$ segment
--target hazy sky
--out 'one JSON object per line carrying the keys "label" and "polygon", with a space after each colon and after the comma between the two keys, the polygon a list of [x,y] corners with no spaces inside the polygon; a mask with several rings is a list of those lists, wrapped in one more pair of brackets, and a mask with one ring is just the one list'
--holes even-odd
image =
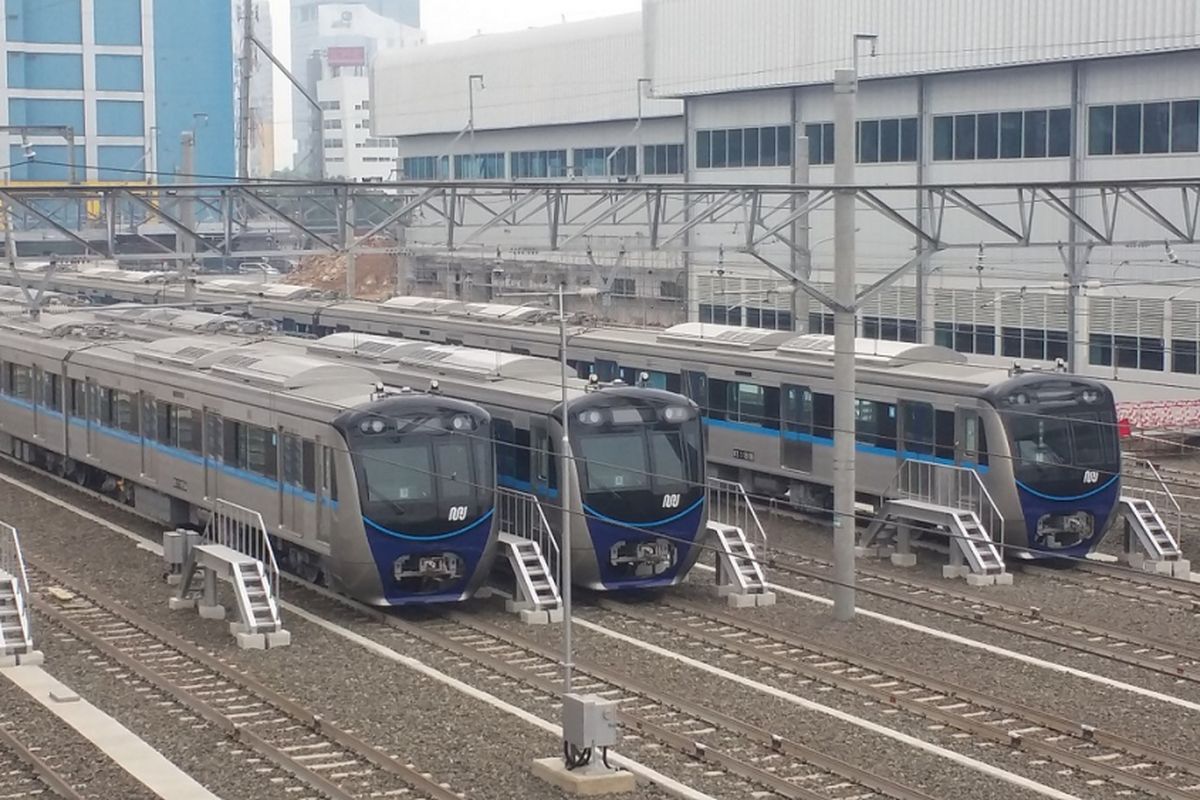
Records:
{"label": "hazy sky", "polygon": [[[641,0],[421,0],[422,25],[431,43],[447,42],[470,37],[479,32],[496,33],[552,24],[565,20],[572,21],[632,12],[641,8]],[[285,142],[290,139],[290,109],[291,93],[285,79],[277,75],[275,83],[277,162],[283,163],[291,157],[284,154]],[[274,35],[273,50],[285,64],[290,62],[290,36],[288,28],[291,0],[270,0]]]}

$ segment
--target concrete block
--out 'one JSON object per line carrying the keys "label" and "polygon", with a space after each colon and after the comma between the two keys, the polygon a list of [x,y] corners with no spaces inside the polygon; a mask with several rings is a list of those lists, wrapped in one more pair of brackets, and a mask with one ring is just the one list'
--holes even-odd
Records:
{"label": "concrete block", "polygon": [[182,582],[182,575],[177,573],[170,573],[166,575],[166,583],[170,586],[179,586]]}
{"label": "concrete block", "polygon": [[547,610],[548,621],[553,624],[561,623],[564,618],[563,608],[560,606],[555,608]]}
{"label": "concrete block", "polygon": [[1172,562],[1147,559],[1142,563],[1142,570],[1148,573],[1170,576],[1173,570]]}
{"label": "concrete block", "polygon": [[912,567],[916,566],[917,560],[915,553],[893,553],[890,557],[891,562],[894,566],[901,567]]}
{"label": "concrete block", "polygon": [[228,624],[229,633],[233,636],[236,636],[241,633],[246,633],[250,632],[247,626],[239,621],[235,621]]}
{"label": "concrete block", "polygon": [[776,604],[777,598],[774,592],[767,591],[759,594],[754,595],[756,606],[762,607],[773,606]]}
{"label": "concrete block", "polygon": [[748,608],[756,606],[755,595],[743,593],[731,593],[726,596],[727,605],[733,608]]}
{"label": "concrete block", "polygon": [[63,687],[62,689],[54,690],[49,691],[49,698],[52,702],[59,703],[68,703],[79,702],[80,696],[72,690]]}
{"label": "concrete block", "polygon": [[966,581],[969,586],[980,587],[990,586],[996,584],[996,576],[988,574],[968,573],[965,577]]}
{"label": "concrete block", "polygon": [[1191,580],[1190,560],[1186,559],[1179,559],[1172,562],[1172,576],[1181,580]]}
{"label": "concrete block", "polygon": [[18,663],[23,666],[43,666],[45,659],[43,652],[39,650],[33,650],[26,653],[21,654],[17,656]]}
{"label": "concrete block", "polygon": [[893,553],[893,548],[889,546],[879,546],[873,547],[855,546],[855,554],[856,558],[876,558],[881,559],[889,556]]}
{"label": "concrete block", "polygon": [[528,603],[511,599],[505,599],[505,610],[509,613],[519,613],[526,610],[530,610]]}
{"label": "concrete block", "polygon": [[211,606],[198,606],[199,614],[202,619],[224,620],[226,616],[226,609],[221,605],[213,605]]}
{"label": "concrete block", "polygon": [[280,630],[264,634],[266,646],[268,649],[280,647],[285,647],[291,645],[291,635],[289,631],[281,629]]}
{"label": "concrete block", "polygon": [[237,645],[240,649],[253,650],[265,650],[267,646],[266,642],[266,638],[264,634],[239,633],[235,636]]}
{"label": "concrete block", "polygon": [[560,756],[533,760],[532,772],[538,778],[551,784],[566,793],[577,796],[595,796],[633,792],[636,787],[636,781],[632,773],[622,770],[610,770],[597,763],[575,770],[567,770]]}
{"label": "concrete block", "polygon": [[18,658],[14,655],[4,655],[0,657],[0,668],[14,667],[18,665]]}
{"label": "concrete block", "polygon": [[1002,585],[1009,586],[1013,585],[1014,581],[1013,573],[1009,572],[1004,572],[993,575],[994,579],[995,585]]}
{"label": "concrete block", "polygon": [[550,620],[548,612],[544,610],[528,609],[521,609],[518,613],[520,619],[523,624],[530,625],[544,625],[549,624]]}
{"label": "concrete block", "polygon": [[964,566],[944,565],[942,569],[943,577],[947,579],[954,579],[962,577],[966,577],[969,573],[969,568]]}
{"label": "concrete block", "polygon": [[178,610],[192,608],[196,607],[196,598],[187,598],[171,597],[168,601],[168,607],[172,610]]}

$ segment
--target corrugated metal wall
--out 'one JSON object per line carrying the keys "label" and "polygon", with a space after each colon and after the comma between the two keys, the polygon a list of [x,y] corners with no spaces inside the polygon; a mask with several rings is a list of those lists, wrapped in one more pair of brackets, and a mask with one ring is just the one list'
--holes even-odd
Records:
{"label": "corrugated metal wall", "polygon": [[[483,74],[486,88],[475,92],[475,130],[499,129],[636,118],[638,78],[644,76],[642,27],[640,13],[508,34],[500,34],[381,55],[374,66],[375,130],[379,135],[400,136],[461,131],[468,123],[468,81],[471,74]],[[681,101],[644,99],[643,116],[647,117],[682,115]]]}
{"label": "corrugated metal wall", "polygon": [[860,59],[863,77],[876,77],[983,68],[1075,58],[1151,52],[1200,46],[1200,2],[1192,0],[804,0],[645,0],[648,68],[659,96],[678,96],[774,86],[831,82],[834,69],[851,66],[854,33],[878,34],[878,56]]}

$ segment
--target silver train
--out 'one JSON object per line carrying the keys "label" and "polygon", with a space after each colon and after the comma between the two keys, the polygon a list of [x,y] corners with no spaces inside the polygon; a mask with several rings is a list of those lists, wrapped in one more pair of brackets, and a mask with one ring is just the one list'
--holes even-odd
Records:
{"label": "silver train", "polygon": [[[200,526],[216,497],[259,511],[287,567],[310,578],[321,579],[359,599],[379,606],[459,600],[470,597],[489,573],[498,537],[489,415],[477,405],[427,394],[387,395],[371,370],[305,353],[266,337],[243,335],[244,322],[201,312],[140,309],[136,312],[43,313],[38,319],[0,316],[0,451],[105,492],[170,525]],[[415,453],[433,468],[421,472],[397,466]],[[480,438],[466,441],[458,433],[471,430]]]}
{"label": "silver train", "polygon": [[[1120,491],[1120,458],[1113,393],[1099,381],[1057,374],[1010,375],[1007,371],[968,364],[964,356],[947,348],[859,339],[857,427],[858,491],[870,499],[883,495],[906,460],[967,467],[977,472],[1001,509],[1007,543],[1025,557],[1082,555],[1094,548],[1108,527]],[[567,351],[579,374],[634,383],[645,373],[648,385],[683,394],[697,403],[704,415],[708,462],[714,475],[738,480],[757,492],[783,498],[802,508],[828,507],[832,482],[832,337],[688,323],[662,331],[573,328]],[[560,331],[545,309],[402,297],[379,303],[319,299],[301,287],[220,281],[199,286],[196,297],[205,307],[271,321],[287,329],[319,336],[334,331],[352,331],[479,347],[536,356],[556,356]],[[180,299],[183,287],[142,282],[147,274],[130,273],[115,281],[110,273],[75,274],[51,281],[48,288],[100,301]]]}

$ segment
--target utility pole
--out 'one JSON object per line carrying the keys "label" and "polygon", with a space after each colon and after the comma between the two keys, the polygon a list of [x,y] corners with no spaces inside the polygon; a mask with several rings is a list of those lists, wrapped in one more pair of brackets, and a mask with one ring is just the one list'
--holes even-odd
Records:
{"label": "utility pole", "polygon": [[[835,196],[835,307],[834,506],[834,617],[840,621],[849,621],[855,617],[855,461],[856,313],[855,192],[843,187]],[[848,188],[855,182],[857,77],[854,69],[837,69],[834,77],[835,113],[835,185]]]}
{"label": "utility pole", "polygon": [[[812,256],[810,238],[811,231],[808,214],[803,214],[791,227],[791,234],[794,245],[791,249],[791,273],[807,281],[812,277]],[[793,167],[792,184],[808,186],[811,182],[809,140],[805,134],[794,138]],[[792,330],[796,332],[811,333],[808,326],[810,304],[808,295],[801,291],[799,282],[793,280],[791,288],[791,300]],[[808,191],[798,197],[798,203],[807,204],[809,197]]]}
{"label": "utility pole", "polygon": [[254,30],[253,19],[254,15],[253,0],[243,0],[242,7],[242,35],[239,80],[240,79],[238,149],[238,178],[244,181],[249,178],[249,162],[251,115],[250,92],[254,55]]}
{"label": "utility pole", "polygon": [[[180,256],[179,272],[184,282],[185,298],[189,302],[195,299],[195,288],[191,271],[195,245],[194,240],[180,232],[176,234],[176,249]],[[194,183],[194,158],[196,139],[195,129],[182,132],[180,142],[181,148],[180,171],[179,177],[184,179],[185,183]],[[179,195],[179,221],[187,231],[194,231],[196,226],[195,213],[195,201],[189,192],[188,196]]]}

